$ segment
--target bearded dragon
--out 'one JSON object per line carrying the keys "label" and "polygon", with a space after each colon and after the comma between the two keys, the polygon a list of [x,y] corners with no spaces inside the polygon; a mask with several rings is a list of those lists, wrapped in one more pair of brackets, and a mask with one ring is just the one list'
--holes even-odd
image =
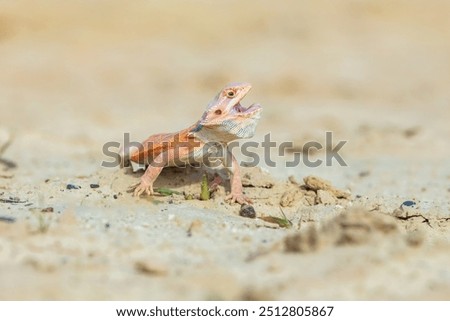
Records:
{"label": "bearded dragon", "polygon": [[[200,120],[191,126],[178,132],[157,134],[150,136],[138,147],[129,148],[127,153],[123,148],[121,154],[122,160],[121,164],[127,166],[130,161],[134,170],[148,166],[139,183],[130,187],[135,197],[143,194],[154,195],[153,184],[164,167],[198,163],[210,166],[209,157],[219,160],[222,166],[231,174],[231,193],[225,198],[233,203],[245,204],[252,202],[243,193],[239,165],[236,159],[226,147],[228,143],[234,140],[253,137],[262,109],[259,104],[253,104],[246,108],[239,104],[252,87],[249,83],[231,83],[221,90],[208,105]],[[215,149],[210,147],[225,147],[222,154]]]}

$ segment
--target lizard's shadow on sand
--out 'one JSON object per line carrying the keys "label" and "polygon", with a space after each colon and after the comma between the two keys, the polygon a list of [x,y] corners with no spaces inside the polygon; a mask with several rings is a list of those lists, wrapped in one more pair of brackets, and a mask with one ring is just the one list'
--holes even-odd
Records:
{"label": "lizard's shadow on sand", "polygon": [[[188,190],[191,192],[195,192],[200,193],[203,175],[207,174],[209,185],[214,178],[214,174],[201,167],[188,166],[186,167],[165,167],[154,183],[154,190],[161,188],[167,188],[182,192]],[[141,171],[133,172],[131,168],[127,168],[125,174],[135,178],[135,182],[138,183],[145,171]],[[226,189],[230,188],[228,180],[224,180],[222,184]]]}

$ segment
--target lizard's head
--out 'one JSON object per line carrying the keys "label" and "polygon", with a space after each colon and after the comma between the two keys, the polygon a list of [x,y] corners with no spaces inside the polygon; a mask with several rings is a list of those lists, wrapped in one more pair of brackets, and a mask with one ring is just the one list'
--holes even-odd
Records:
{"label": "lizard's head", "polygon": [[199,126],[199,130],[204,127],[211,130],[222,132],[228,136],[235,136],[234,139],[239,138],[247,138],[252,137],[255,131],[262,109],[259,104],[253,104],[248,107],[243,107],[240,103],[252,87],[250,83],[231,83],[221,90],[217,95],[208,105],[207,109],[200,120]]}

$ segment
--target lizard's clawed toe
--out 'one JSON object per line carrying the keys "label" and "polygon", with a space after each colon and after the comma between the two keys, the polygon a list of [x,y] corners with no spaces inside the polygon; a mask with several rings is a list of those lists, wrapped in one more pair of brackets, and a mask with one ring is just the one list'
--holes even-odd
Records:
{"label": "lizard's clawed toe", "polygon": [[148,185],[141,182],[142,183],[140,183],[130,186],[129,190],[133,192],[133,196],[138,197],[145,193],[147,196],[153,195],[153,187],[152,185]]}
{"label": "lizard's clawed toe", "polygon": [[128,187],[127,190],[128,193],[134,193],[135,190],[140,183],[136,183],[138,184],[134,184]]}
{"label": "lizard's clawed toe", "polygon": [[237,203],[242,205],[245,204],[253,204],[253,202],[247,197],[242,194],[229,194],[225,199],[231,203]]}

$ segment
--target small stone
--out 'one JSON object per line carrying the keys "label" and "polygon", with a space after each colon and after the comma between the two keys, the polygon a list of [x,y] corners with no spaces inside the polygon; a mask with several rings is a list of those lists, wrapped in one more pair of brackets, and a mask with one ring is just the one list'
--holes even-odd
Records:
{"label": "small stone", "polygon": [[295,177],[296,176],[291,175],[290,177],[289,175],[288,181],[292,184],[296,185],[300,185]]}
{"label": "small stone", "polygon": [[253,206],[245,204],[244,203],[241,207],[240,212],[239,210],[239,215],[243,217],[250,218],[256,218],[256,212]]}
{"label": "small stone", "polygon": [[72,190],[73,189],[80,189],[81,187],[77,185],[73,184],[67,184],[66,189]]}
{"label": "small stone", "polygon": [[328,190],[332,189],[332,186],[330,182],[316,176],[311,175],[303,178],[304,182],[307,188],[314,191],[323,190]]}
{"label": "small stone", "polygon": [[337,199],[333,194],[328,191],[323,190],[319,190],[317,191],[316,204],[333,205],[335,205],[337,201]]}
{"label": "small stone", "polygon": [[116,194],[114,195],[113,196],[114,199],[118,199],[118,195]]}
{"label": "small stone", "polygon": [[10,223],[14,223],[16,220],[16,218],[8,216],[0,216],[0,222]]}
{"label": "small stone", "polygon": [[275,183],[271,175],[266,171],[258,167],[247,168],[243,167],[242,170],[242,185],[245,187],[261,188],[272,189]]}
{"label": "small stone", "polygon": [[52,213],[54,212],[54,208],[52,207],[49,207],[42,209],[41,212],[46,213]]}
{"label": "small stone", "polygon": [[100,185],[98,184],[90,184],[90,188],[95,189],[100,187]]}
{"label": "small stone", "polygon": [[403,202],[402,205],[403,206],[405,206],[412,207],[416,205],[416,202],[408,200],[408,201]]}
{"label": "small stone", "polygon": [[417,135],[420,131],[420,127],[413,127],[405,129],[403,133],[406,138],[410,138]]}
{"label": "small stone", "polygon": [[298,189],[293,189],[286,191],[281,197],[280,201],[280,205],[283,207],[289,207],[294,205],[294,204],[298,199],[300,194]]}
{"label": "small stone", "polygon": [[366,170],[362,171],[357,175],[362,178],[365,177],[366,177],[370,175],[370,171],[369,170]]}

